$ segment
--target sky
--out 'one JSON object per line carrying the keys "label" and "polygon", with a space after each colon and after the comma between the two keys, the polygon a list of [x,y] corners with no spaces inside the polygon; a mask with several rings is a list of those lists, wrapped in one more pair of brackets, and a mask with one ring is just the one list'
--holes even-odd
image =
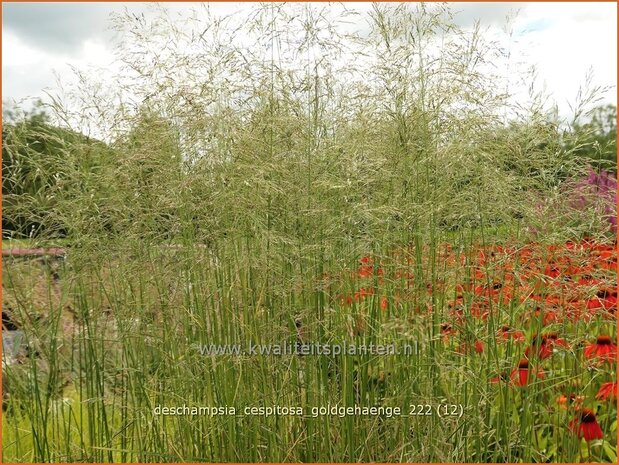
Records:
{"label": "sky", "polygon": [[[617,4],[588,2],[576,3],[459,3],[455,5],[457,24],[464,28],[471,28],[477,20],[499,39],[506,38],[505,26],[507,17],[516,15],[512,23],[511,52],[514,60],[523,66],[536,65],[538,82],[557,104],[561,114],[566,115],[588,73],[592,73],[594,84],[611,87],[603,97],[602,103],[616,103],[617,63]],[[91,65],[112,69],[114,41],[118,39],[110,29],[109,14],[126,9],[136,14],[150,14],[146,3],[59,3],[20,3],[2,3],[2,103],[33,97],[44,97],[46,91],[54,91],[59,81],[69,81],[74,78],[71,68],[80,68]],[[223,14],[251,6],[245,3],[213,3],[212,11]],[[167,7],[181,12],[190,8],[188,3],[169,3]],[[351,3],[350,6],[361,10],[370,8],[370,3]]]}

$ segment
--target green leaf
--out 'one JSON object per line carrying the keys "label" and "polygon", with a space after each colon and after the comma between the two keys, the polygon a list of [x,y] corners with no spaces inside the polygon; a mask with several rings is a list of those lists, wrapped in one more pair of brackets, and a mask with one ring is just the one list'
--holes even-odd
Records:
{"label": "green leaf", "polygon": [[617,460],[616,447],[611,446],[608,442],[603,442],[603,449],[610,462],[615,463],[617,463]]}

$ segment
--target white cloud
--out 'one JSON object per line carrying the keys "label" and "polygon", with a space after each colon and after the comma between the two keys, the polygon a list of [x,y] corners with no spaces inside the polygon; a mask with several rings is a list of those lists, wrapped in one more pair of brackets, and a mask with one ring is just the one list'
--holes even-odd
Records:
{"label": "white cloud", "polygon": [[[456,15],[456,22],[464,27],[470,27],[476,18],[481,19],[482,25],[489,25],[494,36],[511,48],[513,62],[509,72],[536,64],[540,81],[557,102],[563,115],[569,112],[568,101],[572,102],[589,69],[593,70],[596,84],[615,86],[617,81],[617,6],[613,3],[584,3],[460,3],[453,6],[454,11],[462,11]],[[90,4],[62,4],[56,15],[53,4],[46,5],[31,3],[21,11],[19,5],[11,6],[12,15],[4,15],[2,40],[3,66],[3,97],[19,99],[28,96],[42,96],[43,89],[55,86],[54,69],[66,80],[70,75],[68,62],[80,68],[92,65],[102,68],[109,68],[113,58],[109,33],[103,27],[110,12],[126,9],[140,13],[146,11],[145,3],[109,4],[105,7],[94,7]],[[212,3],[209,8],[217,14],[225,14],[256,6],[248,3]],[[508,14],[519,9],[519,15],[513,23],[515,33],[510,42],[501,28]],[[166,5],[173,16],[197,6],[189,3],[174,3]],[[37,31],[37,25],[53,12],[53,19],[43,33]],[[348,3],[347,8],[367,11],[371,5]],[[605,101],[616,103],[616,94],[614,89],[605,95]],[[86,15],[88,28],[78,20],[82,12]],[[72,14],[76,17],[65,17]]]}
{"label": "white cloud", "polygon": [[17,35],[13,33],[10,31],[3,31],[2,38],[2,66],[8,68],[13,67],[17,67],[41,63],[46,61],[46,54],[27,44]]}
{"label": "white cloud", "polygon": [[[537,67],[539,77],[548,92],[555,99],[562,114],[568,113],[568,102],[574,104],[579,87],[585,83],[585,78],[590,69],[593,73],[593,83],[602,86],[617,86],[617,5],[608,3],[562,4],[533,3],[528,5],[523,11],[515,26],[520,29],[519,40],[514,52],[528,63]],[[616,103],[616,92],[614,88],[604,95],[604,101]],[[544,24],[536,30],[529,30],[531,25]]]}
{"label": "white cloud", "polygon": [[105,43],[99,40],[87,39],[82,44],[80,57],[78,60],[84,64],[90,64],[96,66],[103,66],[101,67],[109,66],[114,60],[114,56],[111,50],[109,50]]}

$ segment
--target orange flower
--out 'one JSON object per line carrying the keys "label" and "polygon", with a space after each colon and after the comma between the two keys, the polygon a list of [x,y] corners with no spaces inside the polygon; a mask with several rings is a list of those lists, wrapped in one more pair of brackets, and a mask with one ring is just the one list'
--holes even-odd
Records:
{"label": "orange flower", "polygon": [[581,395],[577,395],[573,392],[569,397],[563,394],[557,398],[557,404],[565,409],[569,407],[573,407],[576,411],[580,410],[580,406],[585,399],[585,397]]}

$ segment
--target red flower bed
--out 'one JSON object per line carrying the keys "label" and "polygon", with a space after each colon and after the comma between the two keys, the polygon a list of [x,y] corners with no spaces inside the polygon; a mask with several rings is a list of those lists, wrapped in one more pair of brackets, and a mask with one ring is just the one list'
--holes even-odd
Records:
{"label": "red flower bed", "polygon": [[[359,260],[358,268],[344,273],[331,283],[344,283],[355,291],[343,292],[344,286],[327,289],[341,307],[359,315],[375,318],[379,324],[395,319],[420,321],[432,328],[445,351],[463,357],[495,357],[502,369],[487,378],[491,386],[508,386],[522,395],[537,384],[542,384],[560,400],[559,405],[566,416],[560,425],[565,433],[588,442],[614,435],[608,428],[608,422],[616,418],[616,411],[608,399],[617,399],[616,363],[617,254],[616,245],[584,240],[555,244],[500,245],[457,252],[450,244],[433,251],[427,249],[418,254],[411,248],[399,249],[384,257],[365,256]],[[553,407],[543,407],[545,414],[556,411],[556,402],[549,400]],[[607,420],[602,426],[598,420],[601,414]],[[355,336],[364,336],[362,328]]]}

